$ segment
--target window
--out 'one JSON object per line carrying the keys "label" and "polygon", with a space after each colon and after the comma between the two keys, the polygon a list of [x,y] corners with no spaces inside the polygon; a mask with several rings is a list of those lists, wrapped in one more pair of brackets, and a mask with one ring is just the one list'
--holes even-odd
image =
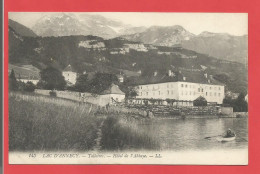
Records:
{"label": "window", "polygon": [[201,89],[201,92],[203,92],[203,89]]}
{"label": "window", "polygon": [[206,95],[207,97],[207,93],[206,91]]}
{"label": "window", "polygon": [[211,87],[208,88],[211,90]]}
{"label": "window", "polygon": [[220,86],[219,89],[220,90],[221,90]]}
{"label": "window", "polygon": [[160,95],[160,91],[158,91],[159,96]]}
{"label": "window", "polygon": [[198,88],[198,92],[200,92],[200,88]]}
{"label": "window", "polygon": [[167,88],[169,88],[169,84],[167,84]]}
{"label": "window", "polygon": [[140,95],[141,97],[142,95],[142,91]]}
{"label": "window", "polygon": [[147,97],[148,96],[148,92],[146,92]]}
{"label": "window", "polygon": [[186,83],[185,88],[187,88],[187,84]]}
{"label": "window", "polygon": [[142,85],[141,88],[142,90]]}
{"label": "window", "polygon": [[171,92],[172,96],[173,94],[173,89]]}
{"label": "window", "polygon": [[181,87],[183,87],[183,84],[181,84]]}
{"label": "window", "polygon": [[170,94],[168,89],[167,92],[168,96]]}

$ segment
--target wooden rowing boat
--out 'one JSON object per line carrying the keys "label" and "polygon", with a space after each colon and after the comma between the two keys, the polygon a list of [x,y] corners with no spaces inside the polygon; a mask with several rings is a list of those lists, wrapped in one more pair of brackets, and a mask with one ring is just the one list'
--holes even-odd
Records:
{"label": "wooden rowing boat", "polygon": [[221,136],[223,137],[217,137],[217,141],[224,142],[234,141],[236,138],[236,136],[230,137],[225,137]]}

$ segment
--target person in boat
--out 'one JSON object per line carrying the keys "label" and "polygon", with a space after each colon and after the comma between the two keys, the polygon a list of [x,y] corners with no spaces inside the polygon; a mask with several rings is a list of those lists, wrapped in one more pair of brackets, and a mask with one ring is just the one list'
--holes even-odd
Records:
{"label": "person in boat", "polygon": [[232,131],[231,131],[230,127],[227,131],[225,137],[224,135],[225,138],[234,137],[235,135],[236,134]]}

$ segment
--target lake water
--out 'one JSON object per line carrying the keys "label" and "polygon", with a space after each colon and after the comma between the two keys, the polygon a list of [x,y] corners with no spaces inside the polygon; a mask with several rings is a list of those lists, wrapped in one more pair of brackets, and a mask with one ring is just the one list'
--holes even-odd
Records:
{"label": "lake water", "polygon": [[[240,149],[246,149],[248,146],[248,122],[247,118],[197,118],[195,119],[160,119],[150,120],[140,125],[144,130],[148,132],[158,140],[159,140],[161,144],[162,150],[176,150],[174,151],[183,150],[217,150]],[[235,132],[237,136],[235,140],[230,142],[218,142],[215,136],[210,139],[205,139],[205,137],[213,136],[219,135],[224,133],[229,127]]]}

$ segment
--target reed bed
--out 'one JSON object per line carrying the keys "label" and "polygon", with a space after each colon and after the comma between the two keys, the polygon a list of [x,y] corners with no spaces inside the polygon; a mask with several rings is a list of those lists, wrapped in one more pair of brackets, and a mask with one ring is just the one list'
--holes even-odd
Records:
{"label": "reed bed", "polygon": [[[121,115],[119,116],[110,116],[104,121],[104,125],[102,129],[103,135],[101,142],[104,151],[105,150],[110,150],[115,151],[126,150],[130,151],[135,150],[159,150],[160,148],[160,143],[156,137],[149,132],[148,132],[143,129],[137,124],[145,120],[142,119],[140,120],[133,119],[131,116],[127,115]],[[131,117],[131,119],[128,118]]]}

